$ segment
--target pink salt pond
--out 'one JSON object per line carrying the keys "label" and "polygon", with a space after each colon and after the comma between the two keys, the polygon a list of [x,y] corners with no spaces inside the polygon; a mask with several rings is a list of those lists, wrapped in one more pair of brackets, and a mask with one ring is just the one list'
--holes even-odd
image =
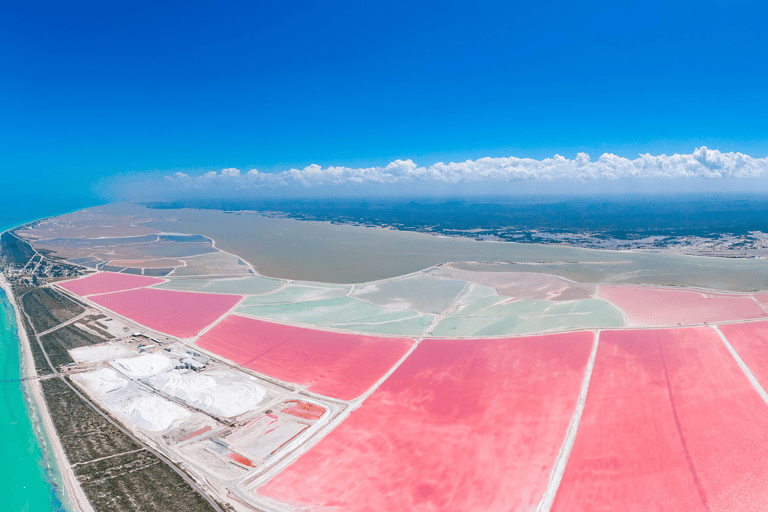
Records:
{"label": "pink salt pond", "polygon": [[764,389],[768,389],[768,322],[762,321],[719,326],[720,330],[748,368]]}
{"label": "pink salt pond", "polygon": [[302,401],[292,401],[286,403],[286,407],[282,411],[283,413],[310,420],[315,420],[320,418],[326,411],[326,409],[320,406]]}
{"label": "pink salt pond", "polygon": [[148,288],[141,288],[127,291],[93,296],[89,300],[116,313],[154,330],[182,338],[192,337],[214,322],[231,309],[241,300],[241,296],[173,291]]}
{"label": "pink salt pond", "polygon": [[759,318],[766,317],[768,313],[749,297],[745,296],[711,295],[696,291],[626,286],[600,285],[598,296],[614,305],[625,313],[630,326],[666,326],[687,325]]}
{"label": "pink salt pond", "polygon": [[230,315],[200,338],[197,343],[200,347],[253,370],[277,379],[302,385],[316,393],[346,400],[354,399],[366,392],[397,363],[413,344],[413,340],[377,337],[301,328],[232,315]]}
{"label": "pink salt pond", "polygon": [[550,475],[575,410],[594,339],[592,331],[510,339],[476,340],[424,339],[413,352],[373,394],[338,427],[255,493],[286,503],[296,509],[380,512],[401,511],[484,512],[536,509],[549,483]]}
{"label": "pink salt pond", "polygon": [[730,354],[713,327],[696,327],[677,329],[605,331],[600,333],[598,349],[585,406],[574,445],[554,502],[553,511],[630,510],[732,511],[765,510],[768,503],[768,408]]}
{"label": "pink salt pond", "polygon": [[109,293],[150,286],[165,282],[161,279],[151,277],[107,272],[101,272],[78,279],[59,283],[57,284],[67,290],[80,296],[86,296],[98,294]]}

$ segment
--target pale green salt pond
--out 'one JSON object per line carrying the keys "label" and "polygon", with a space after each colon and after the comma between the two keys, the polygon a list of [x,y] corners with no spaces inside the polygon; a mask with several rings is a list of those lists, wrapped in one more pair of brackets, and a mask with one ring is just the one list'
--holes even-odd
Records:
{"label": "pale green salt pond", "polygon": [[424,275],[419,275],[389,280],[363,284],[356,286],[352,296],[380,306],[396,305],[425,313],[440,314],[451,304],[456,297],[465,287],[467,283],[463,281],[448,279],[441,279]]}
{"label": "pale green salt pond", "polygon": [[335,327],[337,328],[364,333],[400,336],[418,337],[424,334],[432,321],[432,318],[425,316],[421,316],[413,318],[377,324],[378,323],[356,324],[347,324]]}
{"label": "pale green salt pond", "polygon": [[284,288],[274,293],[259,296],[249,297],[243,303],[244,306],[266,305],[291,304],[338,298],[346,296],[352,287],[321,287],[317,286],[313,287],[303,286],[289,285]]}
{"label": "pale green salt pond", "polygon": [[196,278],[173,279],[168,282],[155,286],[155,288],[180,291],[187,291],[242,295],[253,295],[269,293],[274,291],[283,286],[285,282],[281,280],[266,278],[259,276],[253,276],[244,278],[224,279]]}
{"label": "pale green salt pond", "polygon": [[485,298],[492,297],[499,297],[496,291],[493,287],[472,283],[468,283],[467,285],[456,302],[457,306],[472,303]]}
{"label": "pale green salt pond", "polygon": [[[415,311],[383,308],[348,297],[340,297],[331,299],[285,304],[255,305],[245,305],[237,309],[237,313],[268,319],[367,332],[377,332],[418,336],[423,334],[433,317],[429,315],[421,315]],[[386,325],[389,323],[398,323],[398,325]]]}
{"label": "pale green salt pond", "polygon": [[246,275],[250,273],[250,269],[244,261],[237,256],[223,252],[216,252],[188,258],[182,258],[186,262],[186,266],[180,267],[173,271],[172,276],[196,276],[219,275]]}
{"label": "pale green salt pond", "polygon": [[620,327],[624,325],[622,314],[607,302],[594,299],[588,299],[569,302],[555,302],[524,299],[508,302],[491,297],[477,301],[439,322],[430,335],[445,337],[454,336],[490,336],[515,335],[547,331],[559,330]]}

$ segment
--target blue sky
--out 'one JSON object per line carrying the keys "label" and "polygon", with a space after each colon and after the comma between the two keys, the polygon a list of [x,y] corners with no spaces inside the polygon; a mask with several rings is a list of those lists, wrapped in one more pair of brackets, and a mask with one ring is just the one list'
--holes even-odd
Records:
{"label": "blue sky", "polygon": [[396,159],[413,160],[418,166],[486,157],[552,158],[556,153],[573,160],[582,151],[595,159],[605,152],[632,159],[641,154],[691,153],[701,146],[763,158],[768,156],[768,49],[764,29],[768,11],[765,2],[732,0],[711,2],[430,2],[131,2],[4,2],[0,10],[0,166],[7,194],[34,178],[43,195],[65,195],[90,200],[91,183],[118,173],[181,172],[192,175],[227,168],[268,172],[310,166],[383,167]]}

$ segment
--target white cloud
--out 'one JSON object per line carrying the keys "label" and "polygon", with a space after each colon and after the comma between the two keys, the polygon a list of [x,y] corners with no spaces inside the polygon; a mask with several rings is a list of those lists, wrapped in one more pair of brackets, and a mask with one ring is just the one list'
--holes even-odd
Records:
{"label": "white cloud", "polygon": [[174,188],[190,190],[282,188],[289,187],[309,188],[364,184],[422,184],[453,185],[483,183],[526,182],[576,182],[581,183],[627,179],[744,178],[768,178],[768,158],[754,158],[741,153],[726,153],[702,147],[690,154],[658,155],[643,154],[633,160],[606,153],[593,162],[586,153],[580,153],[572,160],[558,155],[540,160],[513,157],[499,158],[483,158],[461,162],[436,163],[427,167],[420,167],[411,160],[396,160],[383,167],[356,168],[332,166],[324,168],[314,164],[303,168],[271,173],[260,172],[254,169],[244,173],[237,169],[231,168],[196,176],[179,172],[165,178]]}
{"label": "white cloud", "polygon": [[237,178],[240,174],[240,170],[235,168],[225,168],[227,169],[222,169],[221,174],[223,176]]}

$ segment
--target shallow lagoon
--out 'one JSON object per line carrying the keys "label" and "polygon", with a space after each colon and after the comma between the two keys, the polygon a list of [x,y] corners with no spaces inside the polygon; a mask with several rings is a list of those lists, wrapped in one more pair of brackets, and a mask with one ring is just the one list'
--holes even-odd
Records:
{"label": "shallow lagoon", "polygon": [[162,210],[124,204],[99,207],[113,211],[124,211],[153,219],[148,225],[160,230],[203,234],[215,238],[217,247],[238,255],[252,263],[258,272],[265,276],[339,283],[359,283],[399,276],[451,261],[507,263],[503,265],[464,264],[456,267],[470,270],[534,272],[550,273],[575,281],[689,286],[737,291],[768,290],[768,259],[735,259],[634,252],[596,250],[562,246],[481,241],[378,228],[331,224],[322,222],[268,218],[253,214],[232,214],[219,211],[183,209]]}

